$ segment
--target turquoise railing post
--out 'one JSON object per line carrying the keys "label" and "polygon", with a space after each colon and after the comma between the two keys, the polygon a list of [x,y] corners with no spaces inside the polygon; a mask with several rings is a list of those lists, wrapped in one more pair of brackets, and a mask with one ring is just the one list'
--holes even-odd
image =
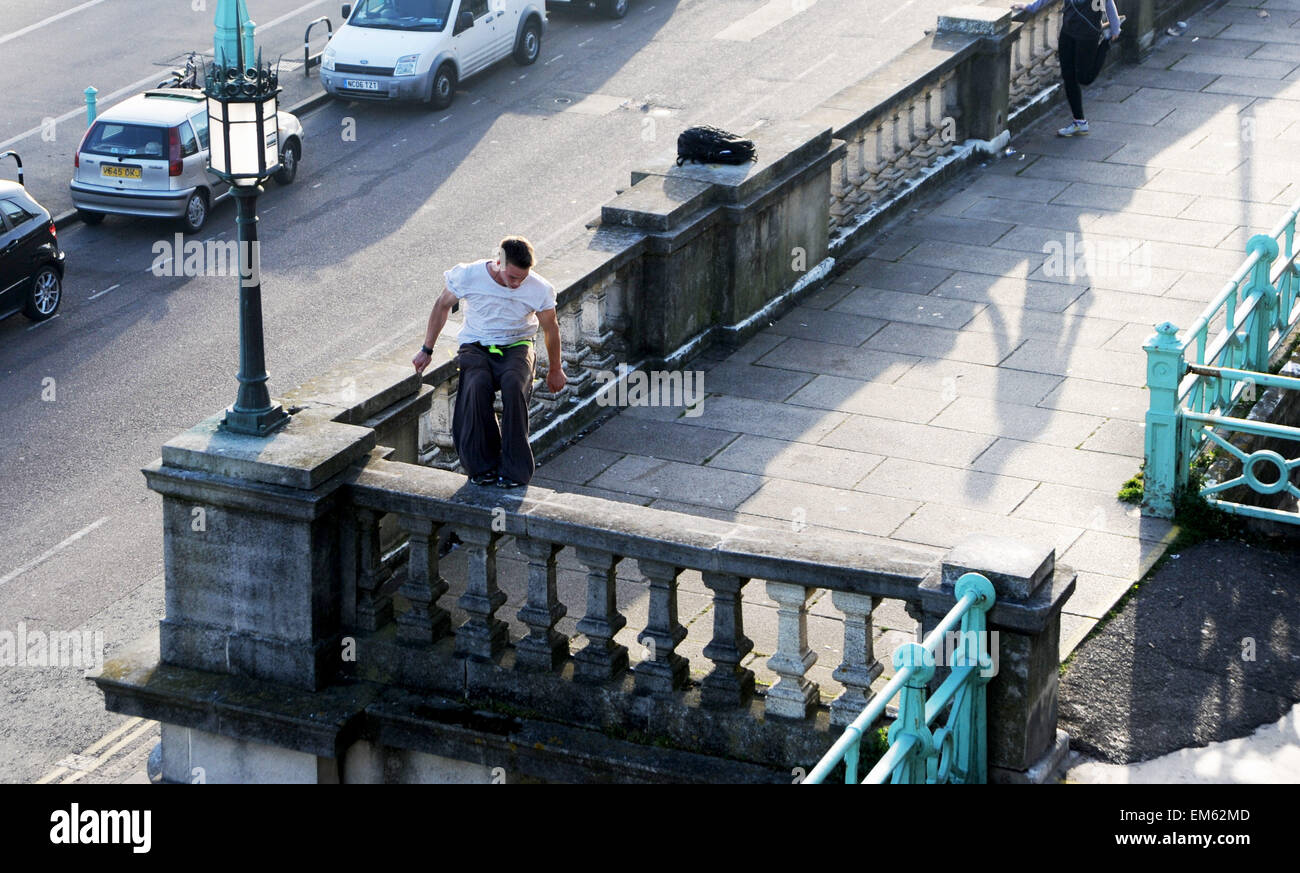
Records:
{"label": "turquoise railing post", "polygon": [[899,693],[898,716],[888,730],[889,744],[891,748],[909,736],[913,740],[911,748],[894,772],[892,783],[897,784],[921,784],[935,781],[937,768],[933,736],[926,723],[926,686],[935,673],[933,654],[920,643],[905,643],[896,650],[893,657],[895,672],[909,666],[915,669]]}
{"label": "turquoise railing post", "polygon": [[997,642],[990,642],[986,622],[986,614],[996,601],[995,588],[990,580],[978,573],[966,573],[954,585],[954,595],[959,601],[971,592],[978,597],[962,620],[960,645],[954,654],[952,668],[975,667],[976,671],[965,693],[970,698],[961,704],[955,701],[947,727],[952,733],[954,745],[953,756],[956,766],[949,768],[946,781],[984,785],[987,781],[987,685],[997,669],[989,648]]}
{"label": "turquoise railing post", "polygon": [[1178,410],[1178,387],[1184,373],[1184,348],[1177,338],[1178,328],[1169,321],[1156,326],[1156,332],[1144,344],[1147,360],[1147,384],[1149,395],[1149,407],[1146,416],[1142,507],[1145,514],[1165,518],[1172,518],[1174,514],[1174,495],[1186,483],[1187,464],[1182,455],[1181,431]]}
{"label": "turquoise railing post", "polygon": [[1247,360],[1242,368],[1266,373],[1269,369],[1271,335],[1277,318],[1278,296],[1270,277],[1273,263],[1279,252],[1278,241],[1268,234],[1258,234],[1251,237],[1247,246],[1248,255],[1258,251],[1260,255],[1252,271],[1250,294],[1258,297],[1250,327],[1247,352]]}
{"label": "turquoise railing post", "polygon": [[92,86],[88,86],[84,91],[88,126],[94,123],[97,113],[97,89]]}

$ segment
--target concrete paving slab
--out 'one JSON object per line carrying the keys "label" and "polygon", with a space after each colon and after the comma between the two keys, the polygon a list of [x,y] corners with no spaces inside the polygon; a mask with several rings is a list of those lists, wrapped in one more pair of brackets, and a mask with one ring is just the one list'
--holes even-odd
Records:
{"label": "concrete paving slab", "polygon": [[1143,455],[1143,448],[1145,427],[1143,423],[1113,419],[1108,421],[1078,447],[1086,450],[1106,452],[1141,459]]}
{"label": "concrete paving slab", "polygon": [[1081,571],[1088,571],[1137,580],[1141,578],[1164,552],[1165,543],[1090,530],[1084,532],[1068,550],[1059,556],[1062,562]]}
{"label": "concrete paving slab", "polygon": [[591,481],[592,486],[615,491],[624,491],[652,498],[667,497],[708,506],[735,508],[762,484],[761,478],[749,474],[639,456],[629,456],[620,460]]}
{"label": "concrete paving slab", "polygon": [[537,466],[537,476],[548,479],[576,484],[584,484],[621,458],[625,452],[616,450],[610,451],[597,447],[595,443],[583,440]]}
{"label": "concrete paving slab", "polygon": [[817,443],[847,418],[841,413],[794,406],[749,398],[720,395],[709,399],[701,417],[681,419],[684,424],[707,427],[780,439]]}
{"label": "concrete paving slab", "polygon": [[772,401],[782,401],[814,378],[811,374],[775,367],[749,364],[732,358],[709,369],[704,379],[705,391],[713,395],[721,394]]}
{"label": "concrete paving slab", "polygon": [[1052,374],[1142,388],[1146,383],[1146,359],[1144,354],[1133,354],[1056,344],[1036,339],[1027,339],[1000,365],[1005,368]]}
{"label": "concrete paving slab", "polygon": [[938,285],[950,275],[952,271],[912,264],[902,265],[876,259],[865,259],[844,273],[840,278],[844,282],[912,293],[927,293]]}
{"label": "concrete paving slab", "polygon": [[963,330],[986,332],[1005,335],[1009,346],[1018,337],[1068,344],[1075,347],[1106,348],[1110,340],[1127,325],[1116,320],[1063,315],[1059,313],[1025,309],[1007,305],[990,305],[963,326]]}
{"label": "concrete paving slab", "polygon": [[868,316],[894,322],[901,322],[959,328],[967,326],[973,317],[984,309],[983,305],[975,302],[941,298],[928,294],[911,294],[867,287],[853,289],[831,308],[832,312]]}
{"label": "concrete paving slab", "polygon": [[709,462],[710,466],[760,475],[774,479],[784,479],[843,488],[852,486],[884,460],[884,456],[863,452],[838,449],[744,434]]}
{"label": "concrete paving slab", "polygon": [[994,442],[992,437],[949,429],[852,414],[840,425],[820,440],[821,444],[833,447],[867,451],[888,456],[964,467],[968,465]]}
{"label": "concrete paving slab", "polygon": [[1056,376],[1017,371],[947,360],[928,359],[920,362],[898,379],[896,384],[931,389],[938,385],[941,392],[950,394],[954,397],[976,397],[983,398],[1014,397],[1019,402],[1029,403],[1040,402],[1058,388],[1063,380]]}
{"label": "concrete paving slab", "polygon": [[[613,453],[632,453],[693,464],[702,464],[736,438],[738,433],[699,426],[691,426],[681,423],[684,419],[672,421],[659,421],[618,416],[584,439],[584,444]],[[593,473],[591,478],[608,468],[612,462]],[[702,403],[702,415],[707,409],[707,397]]]}
{"label": "concrete paving slab", "polygon": [[788,522],[803,521],[848,532],[857,532],[879,536],[888,536],[920,506],[920,501],[896,498],[785,480],[769,480],[739,505],[739,510]]}
{"label": "concrete paving slab", "polygon": [[1040,408],[1019,403],[1015,392],[1008,392],[1004,402],[982,397],[960,397],[929,423],[935,426],[944,427],[1062,447],[1077,447],[1102,426],[1104,419],[1096,416]]}
{"label": "concrete paving slab", "polygon": [[870,318],[839,312],[834,313],[812,308],[797,307],[770,327],[776,333],[798,338],[857,347],[885,326],[886,322],[876,318]]}
{"label": "concrete paving slab", "polygon": [[1022,502],[1038,483],[1034,480],[986,474],[970,470],[889,457],[869,473],[853,488],[858,491],[924,502],[951,504],[1006,515]]}
{"label": "concrete paving slab", "polygon": [[[1065,310],[1086,292],[1086,287],[1039,280],[1030,280],[1016,276],[998,277],[964,272],[955,274],[932,292],[932,296],[953,298],[979,303],[1025,308],[1059,313]],[[1022,269],[1016,271],[1023,277],[1040,266],[1046,255],[1041,252],[1021,257]]]}
{"label": "concrete paving slab", "polygon": [[1116,489],[1135,472],[1133,461],[1125,457],[1056,446],[1044,445],[1003,438],[999,440],[979,457],[971,466],[977,470],[1084,488],[1113,482]]}
{"label": "concrete paving slab", "polygon": [[1099,620],[1105,617],[1116,602],[1134,586],[1135,582],[1124,577],[1115,577],[1089,572],[1082,572],[1077,575],[1075,592],[1066,602],[1063,612],[1074,616]]}
{"label": "concrete paving slab", "polygon": [[1081,529],[982,512],[967,508],[927,502],[890,535],[893,539],[950,549],[966,537],[977,534],[985,534],[1017,539],[1030,544],[1039,544],[1054,547],[1059,557],[1081,534]]}
{"label": "concrete paving slab", "polygon": [[907,354],[875,349],[861,349],[830,343],[792,338],[757,360],[760,364],[803,372],[848,376],[859,379],[892,382],[923,356],[921,348]]}
{"label": "concrete paving slab", "polygon": [[1097,487],[1080,487],[1043,482],[1009,514],[1015,517],[1044,522],[1059,522],[1070,526],[1157,542],[1167,540],[1173,531],[1173,525],[1168,520],[1142,516],[1137,506],[1119,501],[1116,496],[1119,486],[1112,490],[1101,490]]}
{"label": "concrete paving slab", "polygon": [[926,352],[928,356],[994,366],[998,364],[1014,352],[1016,346],[1009,344],[1006,338],[995,335],[977,332],[969,332],[933,326],[902,323],[891,323],[866,342],[865,348],[901,354],[915,354],[920,351]]}
{"label": "concrete paving slab", "polygon": [[1143,422],[1148,408],[1148,395],[1144,389],[1118,386],[1078,379],[1063,380],[1061,384],[1035,405],[1048,409],[1056,409],[1106,417],[1116,417]]}
{"label": "concrete paving slab", "polygon": [[791,404],[858,414],[922,423],[928,422],[942,411],[954,398],[943,395],[942,389],[931,391],[911,386],[905,387],[825,375],[820,375],[785,401]]}

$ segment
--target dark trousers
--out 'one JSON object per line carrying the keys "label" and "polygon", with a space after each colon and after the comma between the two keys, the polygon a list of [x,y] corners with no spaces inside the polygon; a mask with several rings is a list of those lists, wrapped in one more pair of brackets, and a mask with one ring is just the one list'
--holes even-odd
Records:
{"label": "dark trousers", "polygon": [[[502,355],[494,354],[478,344],[469,343],[460,345],[457,360],[460,373],[452,425],[453,440],[462,466],[470,477],[495,470],[504,477],[523,483],[530,481],[536,465],[529,442],[528,402],[532,391],[535,355],[532,345],[501,348]],[[503,411],[499,426],[494,409],[494,393],[501,391]]]}
{"label": "dark trousers", "polygon": [[1058,36],[1058,54],[1066,96],[1075,119],[1084,119],[1081,86],[1091,84],[1099,74],[1109,50],[1110,42],[1095,35],[1082,38],[1074,37],[1063,31]]}

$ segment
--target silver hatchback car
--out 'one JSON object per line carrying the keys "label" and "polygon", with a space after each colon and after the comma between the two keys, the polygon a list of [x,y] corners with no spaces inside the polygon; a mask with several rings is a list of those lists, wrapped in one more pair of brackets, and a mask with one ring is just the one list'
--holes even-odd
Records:
{"label": "silver hatchback car", "polygon": [[[209,140],[206,99],[201,91],[181,87],[152,90],[131,98],[103,112],[88,129],[75,155],[75,171],[70,187],[72,200],[83,222],[97,225],[107,213],[179,219],[186,232],[198,232],[213,206],[230,195],[230,185],[207,171]],[[292,113],[278,112],[281,169],[273,177],[281,185],[292,183],[302,156],[303,127]]]}

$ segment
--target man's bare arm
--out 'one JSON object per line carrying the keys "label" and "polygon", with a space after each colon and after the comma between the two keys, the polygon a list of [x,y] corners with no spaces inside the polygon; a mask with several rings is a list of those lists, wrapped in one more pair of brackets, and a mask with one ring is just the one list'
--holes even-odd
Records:
{"label": "man's bare arm", "polygon": [[556,310],[550,309],[537,312],[538,321],[544,336],[548,357],[547,388],[554,393],[562,390],[567,382],[567,377],[563,371],[561,345]]}
{"label": "man's bare arm", "polygon": [[[458,299],[449,289],[445,288],[435,303],[429,316],[424,339],[424,346],[430,349],[434,348],[437,339],[444,327],[452,308],[456,303]],[[431,357],[422,350],[417,353],[412,362],[417,373],[422,373],[431,361]]]}

